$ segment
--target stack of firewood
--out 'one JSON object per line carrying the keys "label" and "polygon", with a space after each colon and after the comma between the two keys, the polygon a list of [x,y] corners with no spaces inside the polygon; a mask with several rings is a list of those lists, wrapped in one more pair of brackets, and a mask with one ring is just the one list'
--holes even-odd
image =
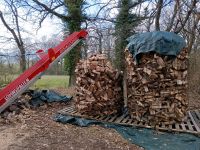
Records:
{"label": "stack of firewood", "polygon": [[122,77],[121,73],[114,69],[104,54],[97,54],[92,56],[86,60],[82,60],[77,64],[75,72],[76,74],[76,89],[75,106],[78,112],[89,115],[109,115],[117,113],[121,111],[123,105],[122,92],[121,83]]}
{"label": "stack of firewood", "polygon": [[177,121],[181,121],[185,117],[188,105],[187,92],[187,70],[188,54],[187,49],[183,49],[177,57],[173,58],[169,56],[163,56],[152,52],[139,55],[139,62],[136,61],[127,49],[125,51],[126,75],[127,93],[127,104],[130,115],[134,118],[140,121],[148,122],[155,125],[162,123],[167,124],[171,124]]}

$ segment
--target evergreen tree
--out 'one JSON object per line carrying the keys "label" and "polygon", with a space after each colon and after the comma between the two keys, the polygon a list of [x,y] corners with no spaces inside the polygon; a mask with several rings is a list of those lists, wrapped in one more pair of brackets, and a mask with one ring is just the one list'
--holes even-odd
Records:
{"label": "evergreen tree", "polygon": [[119,13],[116,20],[115,28],[116,42],[115,40],[116,45],[115,50],[115,58],[116,56],[115,63],[116,67],[121,70],[124,70],[124,54],[123,52],[127,44],[126,38],[127,40],[127,38],[135,33],[134,31],[134,27],[135,27],[138,25],[139,21],[139,17],[132,13],[131,12],[132,0],[122,0],[119,2],[120,8]]}
{"label": "evergreen tree", "polygon": [[[64,24],[64,27],[66,31],[70,31],[70,33],[72,33],[81,29],[81,25],[87,17],[86,16],[83,12],[83,7],[86,2],[84,1],[86,0],[64,0],[60,1],[53,0],[51,1],[51,5],[47,5],[39,0],[31,0],[34,2],[38,5],[40,6],[38,11],[38,8],[37,7],[37,11],[43,12],[47,12],[46,13],[42,15],[47,16],[49,13],[55,16],[56,16],[62,20]],[[69,52],[65,58],[65,69],[67,70],[69,77],[70,75],[69,85],[73,85],[75,82],[75,74],[74,76],[75,66],[78,61],[79,61],[81,54],[81,44],[80,44],[74,48]],[[55,11],[57,9],[62,6],[65,6],[66,12],[65,14]],[[30,8],[35,8],[35,7],[30,5],[27,1],[24,2],[32,7]],[[63,4],[62,2],[64,2],[64,5]],[[44,16],[43,20],[45,18]],[[57,7],[56,5],[57,3]]]}
{"label": "evergreen tree", "polygon": [[[71,19],[64,20],[65,25],[66,23],[66,28],[72,33],[81,29],[81,24],[85,18],[83,13],[82,10],[84,4],[84,0],[74,0],[76,1],[68,0],[64,0],[65,3],[67,8],[68,16]],[[75,82],[75,75],[74,73],[76,64],[79,60],[81,56],[81,44],[79,44],[67,54],[65,58],[65,67],[70,77],[69,82],[69,84],[70,86],[74,84]]]}

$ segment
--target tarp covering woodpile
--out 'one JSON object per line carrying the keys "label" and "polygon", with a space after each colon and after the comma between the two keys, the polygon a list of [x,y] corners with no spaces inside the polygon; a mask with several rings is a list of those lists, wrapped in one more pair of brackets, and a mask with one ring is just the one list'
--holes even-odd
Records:
{"label": "tarp covering woodpile", "polygon": [[104,54],[98,54],[92,56],[86,60],[82,60],[77,64],[75,72],[76,74],[76,88],[77,94],[75,98],[75,106],[78,112],[83,113],[89,115],[109,115],[114,114],[120,112],[123,107],[122,91],[121,84],[122,77],[120,73],[115,69],[112,66],[110,61],[108,61],[108,60]]}
{"label": "tarp covering woodpile", "polygon": [[155,52],[162,55],[172,56],[176,57],[180,52],[186,45],[186,44],[183,38],[174,33],[170,32],[160,31],[156,31],[154,32],[148,32],[134,35],[128,38],[127,40],[129,43],[127,46],[127,47],[135,59],[138,61],[140,57],[140,54],[145,53],[151,52]]}
{"label": "tarp covering woodpile", "polygon": [[[127,91],[128,110],[132,117],[140,121],[148,122],[155,125],[163,123],[167,124],[171,124],[177,121],[182,121],[185,117],[188,105],[187,92],[187,72],[188,52],[186,48],[182,48],[186,45],[183,39],[172,33],[160,32],[156,32],[154,33],[145,33],[132,37],[133,41],[129,38],[130,42],[125,52]],[[142,41],[140,42],[141,37],[143,37]]]}

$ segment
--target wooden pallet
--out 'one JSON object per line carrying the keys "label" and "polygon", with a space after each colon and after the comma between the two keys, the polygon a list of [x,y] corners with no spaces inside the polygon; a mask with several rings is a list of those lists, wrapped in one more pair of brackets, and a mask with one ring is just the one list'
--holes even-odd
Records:
{"label": "wooden pallet", "polygon": [[90,116],[78,113],[72,105],[68,105],[65,109],[59,111],[58,113],[64,115],[68,115],[76,117],[81,117],[87,119],[91,119],[103,122],[118,124],[131,126],[140,127],[151,128],[162,131],[181,132],[190,133],[198,135],[200,135],[200,110],[190,111],[188,111],[187,116],[187,117],[184,122],[180,123],[173,124],[171,125],[167,125],[163,124],[155,127],[156,126],[151,126],[146,123],[131,119],[129,115],[122,115],[104,116]]}

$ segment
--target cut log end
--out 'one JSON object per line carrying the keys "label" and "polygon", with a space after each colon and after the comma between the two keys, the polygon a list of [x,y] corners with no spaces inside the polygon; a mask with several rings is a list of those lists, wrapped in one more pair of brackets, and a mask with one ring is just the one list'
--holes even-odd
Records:
{"label": "cut log end", "polygon": [[185,117],[188,105],[187,92],[187,68],[188,64],[187,49],[183,49],[179,55],[173,60],[168,58],[168,56],[162,56],[156,53],[142,54],[138,65],[136,61],[128,50],[125,50],[126,76],[127,94],[127,104],[130,115],[135,119],[142,121],[149,122],[149,124],[159,124],[163,123],[168,124],[173,123],[177,121],[181,121]]}

